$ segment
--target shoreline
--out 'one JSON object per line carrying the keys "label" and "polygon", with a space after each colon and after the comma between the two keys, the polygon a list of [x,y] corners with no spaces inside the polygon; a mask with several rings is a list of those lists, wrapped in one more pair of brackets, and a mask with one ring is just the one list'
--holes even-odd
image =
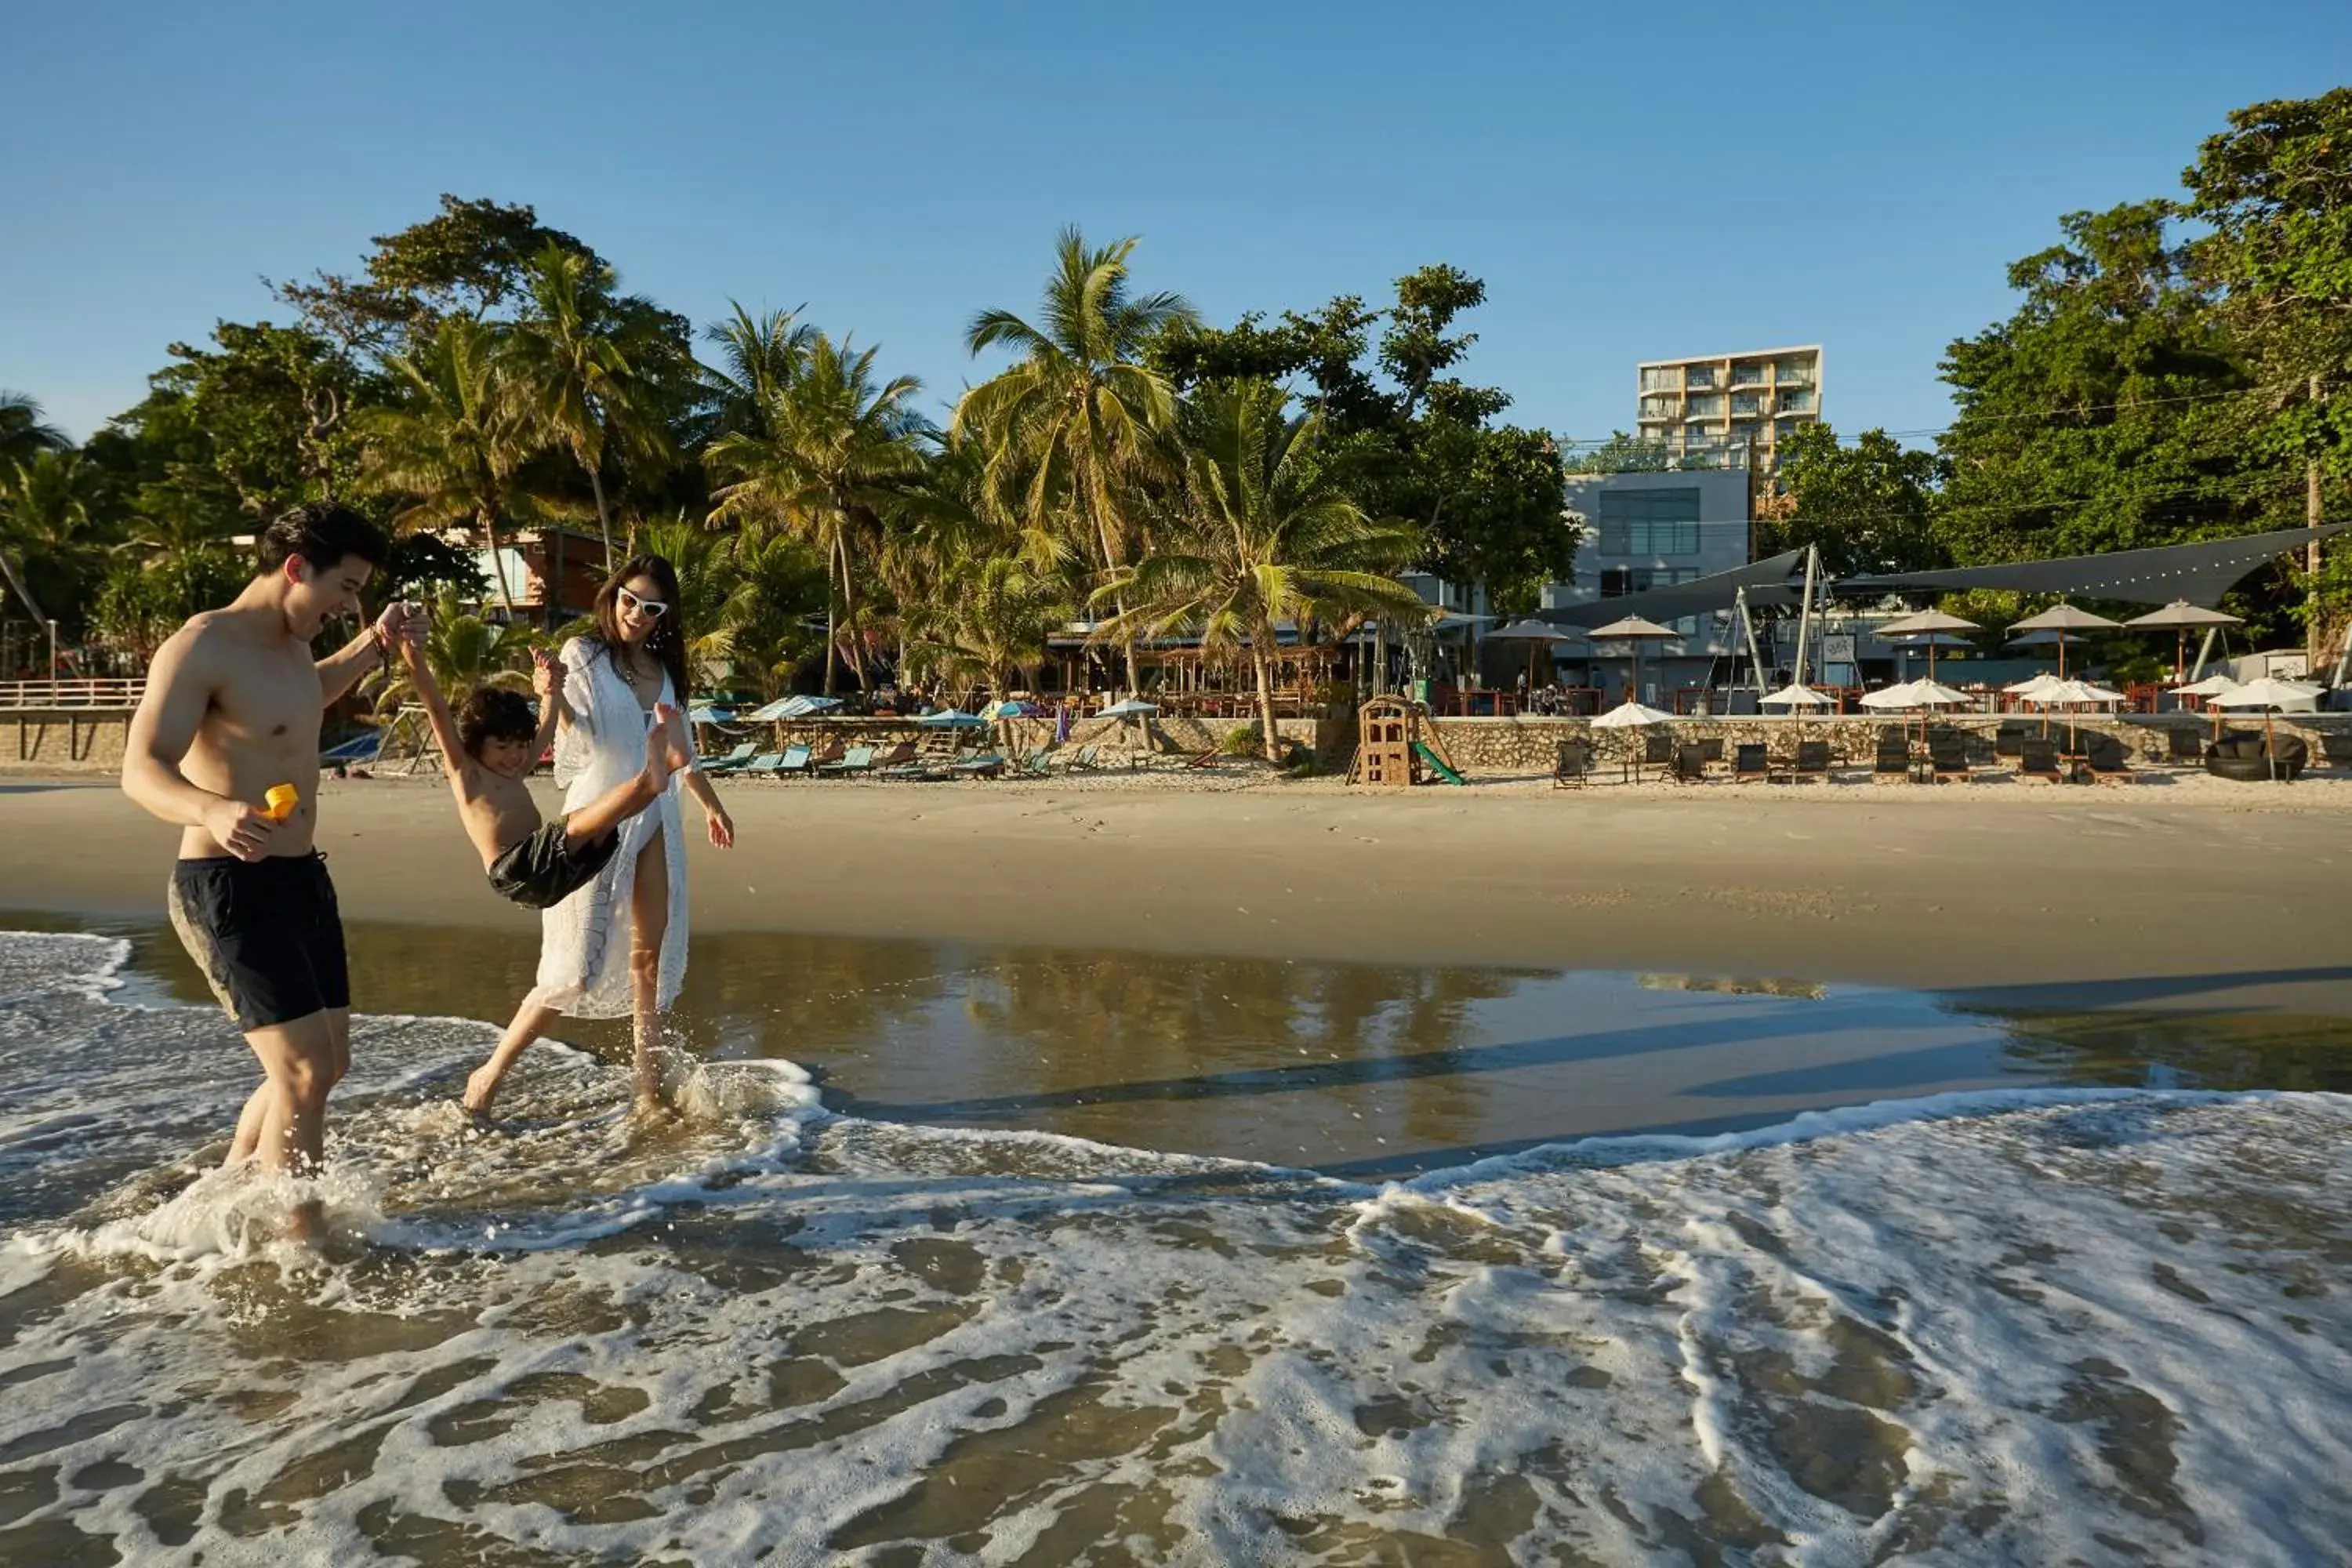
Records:
{"label": "shoreline", "polygon": [[[1001,784],[908,785],[813,781],[723,785],[741,847],[726,855],[700,841],[698,814],[688,810],[693,929],[1336,961],[1768,975],[1986,994],[2011,1003],[2165,1008],[2222,1005],[2352,1015],[2352,971],[2329,913],[2343,899],[2352,783],[2311,780],[2242,805],[2171,791],[1840,785],[1691,791],[1648,785],[1556,792],[1544,784],[1374,793],[1321,781],[1208,784],[1147,774]],[[530,931],[536,919],[490,893],[438,780],[365,779],[324,784],[318,845],[330,857],[346,920]],[[142,815],[107,781],[17,777],[0,784],[0,910],[158,921],[175,830]]]}

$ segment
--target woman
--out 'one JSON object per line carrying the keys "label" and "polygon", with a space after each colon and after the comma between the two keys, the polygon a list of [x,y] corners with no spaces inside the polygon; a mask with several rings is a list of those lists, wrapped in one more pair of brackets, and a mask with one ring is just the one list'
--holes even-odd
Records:
{"label": "woman", "polygon": [[[595,879],[542,914],[542,948],[536,983],[488,1060],[468,1079],[463,1105],[477,1116],[487,1112],[499,1083],[522,1051],[564,1014],[583,1017],[633,1016],[637,1104],[644,1110],[657,1103],[660,1079],[656,1052],[659,1016],[676,998],[687,961],[686,876],[678,784],[702,806],[710,842],[722,849],[733,846],[732,822],[697,762],[659,801],[623,825],[620,847]],[[627,562],[601,586],[594,602],[595,630],[562,647],[563,710],[555,740],[555,769],[567,812],[594,799],[643,765],[646,731],[657,703],[686,704],[689,691],[677,575],[659,555],[641,555]]]}

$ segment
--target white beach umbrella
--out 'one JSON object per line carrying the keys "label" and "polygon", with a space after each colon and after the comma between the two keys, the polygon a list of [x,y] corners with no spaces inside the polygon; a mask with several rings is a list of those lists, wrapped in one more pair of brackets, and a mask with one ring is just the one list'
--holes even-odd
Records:
{"label": "white beach umbrella", "polygon": [[1591,727],[1596,729],[1633,728],[1672,721],[1675,716],[1630,700],[1616,708],[1610,710],[1592,720]]}
{"label": "white beach umbrella", "polygon": [[1759,698],[1759,706],[1782,706],[1810,708],[1834,706],[1834,700],[1826,694],[1800,683],[1792,683]]}
{"label": "white beach umbrella", "polygon": [[1875,710],[1907,710],[1923,705],[1916,693],[1921,682],[1909,681],[1864,693],[1860,699],[1861,706]]}
{"label": "white beach umbrella", "polygon": [[2211,698],[2235,689],[2239,684],[2232,677],[2222,673],[2217,673],[2195,682],[2176,685],[2173,689],[2178,695]]}
{"label": "white beach umbrella", "polygon": [[1970,694],[1928,679],[1912,683],[1921,706],[1966,706],[1976,700]]}
{"label": "white beach umbrella", "polygon": [[2002,690],[2023,700],[2030,699],[2047,686],[2057,683],[2059,678],[2048,672],[2040,672],[2025,680],[2007,686]]}
{"label": "white beach umbrella", "polygon": [[2211,698],[2210,704],[2217,709],[2262,708],[2264,716],[2266,751],[2275,756],[2273,712],[2283,710],[2301,710],[2315,702],[2323,689],[2317,686],[2264,676]]}

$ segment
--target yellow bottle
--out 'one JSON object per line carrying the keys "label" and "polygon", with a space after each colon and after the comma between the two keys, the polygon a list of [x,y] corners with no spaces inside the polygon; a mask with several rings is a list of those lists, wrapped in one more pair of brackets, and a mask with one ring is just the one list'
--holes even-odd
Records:
{"label": "yellow bottle", "polygon": [[293,814],[299,803],[299,792],[294,784],[288,783],[271,786],[266,793],[265,805],[267,815],[274,821],[282,822]]}

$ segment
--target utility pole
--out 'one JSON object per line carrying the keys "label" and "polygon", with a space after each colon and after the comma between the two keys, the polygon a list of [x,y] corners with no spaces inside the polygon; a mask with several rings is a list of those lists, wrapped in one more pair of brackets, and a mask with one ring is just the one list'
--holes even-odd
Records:
{"label": "utility pole", "polygon": [[[2305,549],[2305,567],[2308,577],[2306,612],[2308,669],[2315,670],[2322,657],[2322,627],[2320,623],[2318,574],[2321,567],[2321,545],[2318,531],[2322,522],[2321,468],[2315,449],[2308,459],[2306,468],[2306,524],[2313,531]],[[2322,399],[2322,382],[2315,374],[2309,378],[2309,395],[2315,412]]]}

